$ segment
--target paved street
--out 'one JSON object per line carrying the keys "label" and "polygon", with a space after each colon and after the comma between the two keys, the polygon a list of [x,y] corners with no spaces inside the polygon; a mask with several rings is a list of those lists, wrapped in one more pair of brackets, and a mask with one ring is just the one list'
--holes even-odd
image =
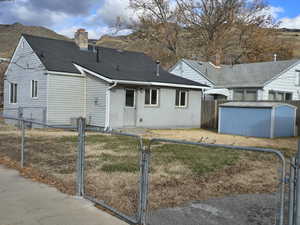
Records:
{"label": "paved street", "polygon": [[0,225],[124,225],[127,224],[110,215],[97,209],[88,201],[61,193],[54,188],[20,177],[17,171],[4,168],[5,167],[0,166]]}

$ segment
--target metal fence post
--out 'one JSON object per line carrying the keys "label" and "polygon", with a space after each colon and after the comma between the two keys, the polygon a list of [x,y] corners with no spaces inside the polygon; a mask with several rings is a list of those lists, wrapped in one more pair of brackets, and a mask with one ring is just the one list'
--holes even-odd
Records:
{"label": "metal fence post", "polygon": [[[23,118],[23,108],[22,107],[18,107],[18,116],[16,117],[20,118]],[[21,128],[21,122],[20,120],[18,124],[19,128]]]}
{"label": "metal fence post", "polygon": [[[43,123],[46,124],[47,122],[47,110],[45,107],[43,110]],[[44,127],[45,128],[46,128],[45,124]]]}
{"label": "metal fence post", "polygon": [[294,206],[295,200],[294,202],[295,198],[295,158],[293,158],[291,159],[290,168],[289,185],[289,200],[288,217],[288,225],[294,225],[294,221],[295,205]]}
{"label": "metal fence post", "polygon": [[295,221],[295,225],[300,225],[300,174],[299,170],[300,164],[300,141],[298,141],[298,151],[296,157],[296,189],[296,204]]}
{"label": "metal fence post", "polygon": [[86,127],[85,118],[80,117],[80,118],[77,119],[78,133],[78,143],[77,160],[76,183],[77,195],[79,196],[83,196],[84,194],[84,168],[85,148],[85,133]]}
{"label": "metal fence post", "polygon": [[25,140],[25,121],[23,120],[21,120],[21,168],[24,168],[24,156]]}
{"label": "metal fence post", "polygon": [[141,167],[142,171],[141,188],[140,210],[139,215],[139,221],[141,225],[146,225],[147,223],[147,218],[148,200],[149,178],[149,174],[150,156],[151,158],[150,151],[148,150],[143,150],[142,153],[142,163]]}

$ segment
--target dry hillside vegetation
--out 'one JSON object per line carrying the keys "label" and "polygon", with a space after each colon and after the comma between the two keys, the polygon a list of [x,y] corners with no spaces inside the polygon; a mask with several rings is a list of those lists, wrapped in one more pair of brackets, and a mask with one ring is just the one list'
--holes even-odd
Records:
{"label": "dry hillside vegetation", "polygon": [[[208,148],[166,143],[155,143],[151,150],[150,191],[150,209],[178,206],[193,200],[199,200],[228,195],[247,193],[266,193],[276,191],[277,181],[277,160],[270,155],[238,152],[220,148]],[[132,214],[137,210],[139,166],[139,153],[138,142],[135,138],[97,133],[88,133],[86,147],[86,193],[128,214]],[[26,169],[21,170],[22,174],[33,179],[55,186],[60,190],[71,194],[75,194],[75,177],[77,142],[77,133],[73,132],[47,129],[43,130],[38,129],[26,130],[25,155]],[[16,169],[20,160],[20,132],[14,127],[6,125],[2,120],[0,124],[0,162]]]}
{"label": "dry hillside vegetation", "polygon": [[11,57],[12,54],[22,33],[39,36],[52,38],[57,39],[65,40],[69,39],[62,35],[60,35],[51,30],[44,27],[32,26],[26,26],[19,23],[14,23],[16,24],[0,24],[0,57]]}

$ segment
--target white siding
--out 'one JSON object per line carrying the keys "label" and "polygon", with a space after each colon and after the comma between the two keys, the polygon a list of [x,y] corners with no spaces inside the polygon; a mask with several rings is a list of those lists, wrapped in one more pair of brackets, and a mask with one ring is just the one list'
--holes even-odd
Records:
{"label": "white siding", "polygon": [[[9,110],[11,109],[15,109],[19,107],[32,107],[30,108],[25,108],[23,111],[23,116],[28,119],[34,119],[38,121],[43,122],[44,118],[44,111],[47,105],[46,103],[47,89],[47,75],[45,75],[45,69],[43,65],[26,40],[22,36],[15,51],[14,55],[6,73],[7,78],[4,83],[4,112],[6,115],[17,116],[17,110]],[[10,101],[9,90],[10,92],[10,82],[17,83],[18,87],[17,94],[17,104],[11,104]],[[38,81],[38,98],[31,98],[31,83],[32,79]]]}
{"label": "white siding", "polygon": [[86,87],[86,115],[88,124],[91,125],[104,127],[105,125],[106,103],[106,91],[108,87],[108,83],[92,76],[88,75],[87,74]]}
{"label": "white siding", "polygon": [[[145,98],[144,93],[144,89],[138,88],[136,92],[136,127],[151,128],[198,128],[200,127],[201,115],[201,91],[195,90],[188,90],[188,104],[187,108],[177,108],[175,105],[175,88],[160,88],[159,95],[159,106],[157,107],[145,106],[144,101]],[[125,90],[124,88],[115,88],[111,93],[111,108],[110,119],[112,128],[119,128],[124,127]]]}
{"label": "white siding", "polygon": [[279,77],[266,85],[263,90],[263,100],[268,100],[268,95],[270,90],[277,91],[288,92],[293,93],[293,100],[300,100],[300,87],[297,82],[299,78],[298,79],[298,74],[295,70],[300,70],[300,64],[297,65],[290,69]]}
{"label": "white siding", "polygon": [[57,75],[50,74],[48,77],[48,109],[47,113],[48,117],[48,123],[51,124],[70,125],[70,119],[82,116],[84,116],[85,108],[85,77],[67,76],[61,75]]}
{"label": "white siding", "polygon": [[170,72],[178,76],[201,83],[201,84],[205,84],[209,86],[213,86],[213,84],[204,77],[198,72],[192,68],[183,61],[181,61],[177,63],[177,64]]}

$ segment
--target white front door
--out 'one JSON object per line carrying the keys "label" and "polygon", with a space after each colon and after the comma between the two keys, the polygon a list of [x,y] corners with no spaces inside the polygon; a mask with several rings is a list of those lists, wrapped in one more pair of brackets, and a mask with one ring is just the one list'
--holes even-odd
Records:
{"label": "white front door", "polygon": [[136,125],[136,90],[134,89],[125,89],[125,96],[124,121],[124,126],[127,127],[135,127]]}

